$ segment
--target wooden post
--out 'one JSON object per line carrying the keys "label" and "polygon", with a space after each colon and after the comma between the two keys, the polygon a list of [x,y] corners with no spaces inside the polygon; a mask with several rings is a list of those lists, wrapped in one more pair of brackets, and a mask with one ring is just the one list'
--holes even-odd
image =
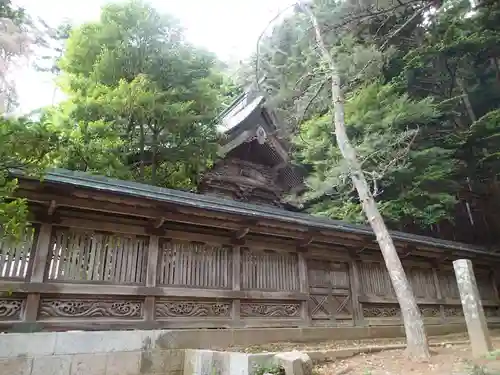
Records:
{"label": "wooden post", "polygon": [[[433,267],[432,268],[433,280],[436,291],[436,297],[438,300],[442,300],[443,298],[441,289],[440,284],[439,277],[437,272],[437,268],[435,266]],[[445,315],[444,306],[441,302],[439,306],[440,308],[440,318],[443,323],[445,320]]]}
{"label": "wooden post", "polygon": [[466,322],[473,355],[476,357],[483,356],[492,350],[492,346],[486,321],[473,269],[472,261],[465,259],[460,259],[453,262],[456,277],[462,305]]}
{"label": "wooden post", "polygon": [[359,298],[361,294],[361,288],[359,270],[357,260],[353,259],[349,262],[349,272],[350,290],[353,309],[353,318],[355,326],[361,326],[365,324],[363,314],[361,303],[359,302]]}
{"label": "wooden post", "polygon": [[[147,257],[146,280],[146,287],[152,287],[156,286],[157,280],[157,274],[159,254],[159,237],[155,235],[151,235],[149,238],[149,244]],[[147,296],[145,299],[145,320],[149,322],[155,321],[155,296]]]}
{"label": "wooden post", "polygon": [[[51,252],[50,245],[52,230],[52,224],[45,223],[40,225],[40,227],[35,248],[33,261],[31,269],[31,275],[28,276],[31,283],[41,283],[44,281],[49,255]],[[24,322],[34,322],[37,320],[40,298],[40,293],[30,293],[27,297],[24,315]]]}
{"label": "wooden post", "polygon": [[[233,246],[232,251],[232,291],[241,291],[241,246]],[[241,305],[241,299],[233,299],[232,304],[232,312],[231,314],[233,322],[233,327],[238,327],[242,326],[241,315],[240,317]]]}
{"label": "wooden post", "polygon": [[32,273],[30,279],[31,282],[42,283],[44,280],[50,249],[49,250],[50,245],[52,229],[52,225],[44,223],[40,227],[40,231],[38,236],[34,259],[33,262]]}
{"label": "wooden post", "polygon": [[[299,282],[300,292],[309,294],[308,272],[307,265],[307,261],[303,253],[297,253],[298,257]],[[302,302],[301,305],[301,316],[303,320],[305,326],[311,326],[311,318],[309,314],[309,310],[308,307],[309,303],[309,299]]]}

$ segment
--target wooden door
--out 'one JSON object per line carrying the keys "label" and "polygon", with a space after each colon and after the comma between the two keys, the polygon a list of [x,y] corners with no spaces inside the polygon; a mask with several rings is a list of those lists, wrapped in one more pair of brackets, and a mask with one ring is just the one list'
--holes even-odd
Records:
{"label": "wooden door", "polygon": [[346,325],[353,325],[353,319],[350,289],[348,264],[344,262],[322,261],[313,260],[308,262],[308,277],[310,293],[309,300],[309,314],[313,325],[329,326]]}

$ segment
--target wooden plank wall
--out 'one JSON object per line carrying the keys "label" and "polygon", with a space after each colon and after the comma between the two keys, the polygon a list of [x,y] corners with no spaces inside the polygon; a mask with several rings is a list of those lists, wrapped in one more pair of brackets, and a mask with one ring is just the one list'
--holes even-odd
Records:
{"label": "wooden plank wall", "polygon": [[[400,324],[400,312],[384,263],[378,260],[331,257],[327,251],[318,260],[308,252],[298,252],[294,249],[229,245],[203,236],[186,235],[183,239],[97,230],[46,224],[35,226],[26,233],[21,244],[13,246],[6,242],[0,244],[0,326],[5,330],[116,329],[124,328],[185,328],[202,327],[219,328],[242,327],[336,326]],[[441,266],[409,260],[404,264],[425,321],[430,324],[461,322],[463,318],[457,287],[451,264]],[[500,321],[500,303],[493,270],[477,268],[476,275],[486,314],[491,321]]]}

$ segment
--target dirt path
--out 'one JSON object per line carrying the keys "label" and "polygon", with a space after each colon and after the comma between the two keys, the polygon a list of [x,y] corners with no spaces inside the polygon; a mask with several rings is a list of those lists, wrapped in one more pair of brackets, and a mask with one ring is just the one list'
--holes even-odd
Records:
{"label": "dirt path", "polygon": [[[373,339],[369,340],[335,340],[312,343],[288,342],[275,343],[245,347],[232,347],[225,350],[252,353],[286,351],[297,350],[302,351],[325,350],[329,350],[347,348],[361,346],[367,346],[397,344],[404,344],[406,339]],[[468,335],[464,333],[462,334],[456,334],[430,337],[429,341],[432,343],[437,343],[468,340]],[[492,330],[490,333],[493,339],[500,339],[500,330]]]}
{"label": "dirt path", "polygon": [[[432,357],[430,361],[425,363],[418,363],[407,360],[404,356],[403,350],[394,350],[381,352],[373,354],[363,354],[347,359],[316,366],[315,370],[315,374],[320,375],[500,375],[500,350],[485,358],[478,360],[473,360],[470,349],[468,345],[448,345],[432,348]],[[500,340],[494,340],[495,349],[500,349]]]}

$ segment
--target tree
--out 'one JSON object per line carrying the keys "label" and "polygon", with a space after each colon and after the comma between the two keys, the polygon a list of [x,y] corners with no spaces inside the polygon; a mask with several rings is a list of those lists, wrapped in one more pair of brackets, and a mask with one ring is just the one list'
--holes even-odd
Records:
{"label": "tree", "polygon": [[347,165],[347,170],[359,197],[364,212],[374,232],[383,256],[399,303],[401,308],[407,341],[407,352],[410,356],[418,358],[426,358],[430,357],[423,321],[412,290],[405,273],[390,234],[378,209],[377,204],[370,189],[361,165],[347,135],[345,123],[344,97],[341,87],[341,79],[336,61],[326,46],[316,17],[307,4],[299,3],[300,7],[308,17],[314,28],[317,44],[321,57],[327,65],[329,71],[331,87],[334,129],[332,131],[336,138],[339,149]]}
{"label": "tree", "polygon": [[10,179],[9,172],[13,170],[20,171],[28,175],[40,176],[46,166],[50,165],[53,153],[57,150],[58,144],[57,139],[45,124],[30,121],[22,118],[16,119],[1,117],[0,122],[0,164],[0,226],[2,230],[0,238],[7,237],[14,240],[19,240],[28,224],[28,208],[26,200],[21,198],[14,199],[14,194],[17,187],[17,179]]}
{"label": "tree", "polygon": [[[215,126],[212,122],[222,98],[219,91],[224,81],[218,63],[212,54],[194,47],[185,41],[179,23],[170,16],[160,14],[152,7],[140,1],[130,1],[124,4],[109,4],[103,8],[99,22],[86,24],[71,31],[66,50],[59,64],[61,71],[61,89],[70,98],[51,113],[52,121],[65,136],[65,141],[81,151],[59,159],[59,165],[134,179],[148,183],[172,187],[194,188],[198,174],[211,163],[216,144]],[[75,124],[80,128],[79,134],[88,134],[71,139]],[[89,135],[88,131],[97,131],[99,135],[95,137]],[[95,158],[81,158],[86,154]]]}
{"label": "tree", "polygon": [[[458,166],[453,150],[433,139],[429,145],[429,136],[441,119],[441,114],[432,99],[412,100],[393,85],[374,82],[365,85],[346,95],[345,110],[347,132],[354,146],[380,211],[388,224],[397,229],[411,228],[412,223],[422,227],[432,226],[445,220],[450,220],[459,186],[454,181]],[[366,222],[358,197],[349,180],[347,167],[331,133],[331,115],[316,116],[303,123],[293,141],[296,149],[295,156],[298,162],[309,166],[311,171],[306,181],[308,189],[300,199],[309,212],[352,222],[362,223]]]}

